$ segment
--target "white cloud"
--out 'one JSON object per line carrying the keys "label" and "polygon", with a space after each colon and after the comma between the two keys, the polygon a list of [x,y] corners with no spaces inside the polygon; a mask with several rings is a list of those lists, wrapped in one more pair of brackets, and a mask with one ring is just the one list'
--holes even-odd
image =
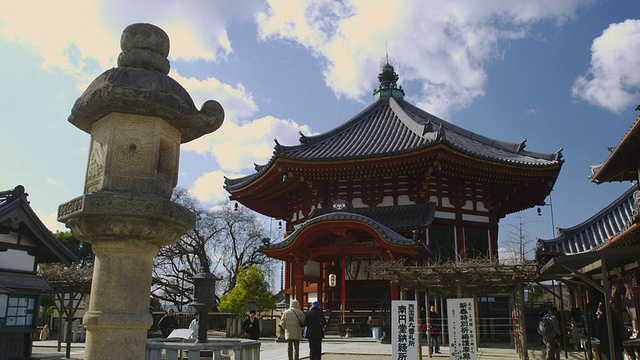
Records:
{"label": "white cloud", "polygon": [[577,78],[574,83],[572,90],[573,96],[583,99],[593,104],[617,113],[627,110],[636,105],[640,88],[640,44],[640,20],[627,20],[621,23],[611,24],[602,34],[593,41],[591,49],[592,56],[591,65],[586,74]]}
{"label": "white cloud", "polygon": [[254,114],[258,111],[258,107],[254,101],[251,93],[247,91],[242,84],[231,85],[223,83],[214,78],[209,78],[202,80],[197,79],[193,77],[184,77],[180,75],[178,71],[172,70],[169,75],[183,86],[190,94],[197,108],[200,109],[201,105],[208,100],[216,100],[222,105],[225,111],[225,122],[236,122],[245,119]]}
{"label": "white cloud", "polygon": [[215,61],[233,51],[226,28],[231,20],[250,21],[254,12],[263,7],[259,0],[220,1],[213,3],[206,1],[176,1],[172,0],[144,1],[117,0],[108,2],[93,0],[32,1],[26,0],[5,3],[0,14],[0,36],[24,44],[32,49],[42,57],[42,68],[46,70],[61,69],[65,74],[74,78],[82,91],[101,72],[116,65],[116,59],[120,52],[119,41],[123,29],[130,24],[142,22],[151,23],[160,27],[169,35],[171,43],[170,58],[175,59]]}
{"label": "white cloud", "polygon": [[238,172],[244,169],[249,165],[254,163],[265,164],[272,155],[275,137],[282,144],[297,144],[300,131],[306,134],[312,134],[311,129],[306,125],[299,125],[295,121],[278,119],[268,116],[241,124],[226,121],[219,130],[214,133],[192,142],[184,145],[184,149],[211,156],[215,158],[222,170],[233,172]]}
{"label": "white cloud", "polygon": [[191,192],[202,202],[217,202],[226,199],[228,195],[223,187],[224,174],[233,179],[244,175],[239,173],[242,169],[247,173],[253,172],[253,168],[246,168],[254,163],[266,163],[272,155],[275,137],[284,144],[293,144],[297,143],[300,131],[306,134],[312,134],[311,129],[305,125],[300,125],[291,120],[283,120],[268,116],[257,119],[250,119],[258,112],[258,108],[251,95],[242,84],[232,85],[222,83],[216,79],[211,78],[203,80],[182,77],[177,71],[172,71],[170,75],[183,86],[188,89],[198,109],[206,100],[212,99],[220,102],[225,110],[225,119],[223,125],[217,131],[183,145],[181,149],[212,157],[221,170],[202,173],[195,181]]}
{"label": "white cloud", "polygon": [[318,57],[326,61],[324,73],[326,83],[338,95],[357,100],[370,94],[370,75],[379,69],[376,59],[381,58],[388,43],[390,55],[396,59],[401,79],[424,81],[421,94],[413,95],[412,101],[428,110],[435,111],[442,116],[455,108],[468,107],[474,99],[483,95],[486,83],[485,62],[501,56],[500,41],[517,39],[528,36],[528,27],[545,19],[561,23],[573,17],[577,8],[590,0],[554,1],[483,1],[407,0],[390,3],[384,0],[357,0],[337,2],[330,0],[312,0],[292,2],[284,0],[268,0],[269,8],[256,17],[262,39],[280,38],[293,40],[308,48]]}
{"label": "white cloud", "polygon": [[[186,151],[192,151],[199,154],[211,156],[224,171],[237,172],[255,162],[260,163],[266,163],[271,156],[275,137],[283,144],[293,144],[297,143],[300,131],[306,134],[313,134],[308,126],[299,124],[291,120],[283,120],[268,116],[257,119],[250,119],[258,112],[258,108],[251,95],[241,83],[234,86],[222,83],[215,79],[200,80],[193,78],[184,78],[178,73],[174,71],[170,75],[188,89],[198,107],[207,100],[214,99],[221,103],[225,111],[225,120],[221,128],[215,132],[183,145],[182,149]],[[200,176],[199,181],[211,182],[211,175],[206,174]],[[195,192],[201,200],[210,197],[199,190]],[[204,176],[208,180],[201,180]]]}
{"label": "white cloud", "polygon": [[194,183],[193,187],[188,191],[199,200],[203,202],[212,202],[216,203],[228,198],[228,194],[224,188],[224,176],[233,177],[240,177],[241,175],[232,176],[221,171],[212,171],[201,175]]}
{"label": "white cloud", "polygon": [[51,232],[55,232],[60,231],[62,232],[69,231],[64,224],[57,221],[57,212],[50,213],[48,214],[44,214],[37,210],[34,210],[39,218],[42,222]]}

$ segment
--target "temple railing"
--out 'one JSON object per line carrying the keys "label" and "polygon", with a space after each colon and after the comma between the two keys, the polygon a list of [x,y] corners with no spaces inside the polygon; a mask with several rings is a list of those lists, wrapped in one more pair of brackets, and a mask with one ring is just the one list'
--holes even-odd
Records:
{"label": "temple railing", "polygon": [[146,356],[146,360],[171,360],[186,359],[190,360],[211,359],[215,360],[232,358],[235,360],[258,360],[260,355],[260,342],[255,340],[236,339],[230,340],[226,340],[208,339],[208,343],[196,343],[195,340],[182,340],[176,341],[164,339],[160,340],[147,339]]}
{"label": "temple railing", "polygon": [[[345,310],[348,311],[358,310],[365,311],[370,311],[374,312],[380,310],[380,304],[384,299],[345,299]],[[325,307],[334,310],[339,310],[341,305],[341,300],[329,300]]]}

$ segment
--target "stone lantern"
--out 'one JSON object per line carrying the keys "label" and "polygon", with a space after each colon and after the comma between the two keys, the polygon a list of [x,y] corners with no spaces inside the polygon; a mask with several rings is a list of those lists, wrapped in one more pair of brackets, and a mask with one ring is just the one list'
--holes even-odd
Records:
{"label": "stone lantern", "polygon": [[208,313],[213,307],[218,305],[215,295],[215,289],[216,281],[219,280],[215,275],[207,271],[201,271],[193,278],[194,288],[193,302],[189,304],[195,308],[199,316],[199,322],[197,338],[197,343],[207,343],[208,318]]}
{"label": "stone lantern", "polygon": [[76,238],[91,243],[95,258],[90,307],[83,320],[87,332],[85,359],[145,359],[146,332],[152,326],[152,318],[148,311],[153,259],[161,246],[172,244],[195,225],[195,214],[169,200],[177,182],[180,145],[220,128],[224,118],[224,110],[218,102],[209,100],[198,111],[186,90],[169,76],[169,38],[163,30],[150,24],[132,24],[123,31],[118,66],[106,71],[93,81],[73,106],[69,120],[72,124],[91,135],[91,140],[83,195],[59,206],[58,220],[66,224]]}

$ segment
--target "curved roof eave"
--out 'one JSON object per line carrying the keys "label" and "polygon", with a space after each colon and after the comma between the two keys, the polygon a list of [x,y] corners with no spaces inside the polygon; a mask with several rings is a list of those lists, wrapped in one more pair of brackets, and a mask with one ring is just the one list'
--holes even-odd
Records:
{"label": "curved roof eave", "polygon": [[416,242],[401,235],[382,224],[365,216],[353,213],[340,211],[334,212],[318,216],[305,222],[284,240],[278,243],[263,247],[262,250],[266,252],[280,250],[284,249],[292,245],[301,233],[302,234],[306,230],[319,224],[329,222],[358,222],[366,225],[378,234],[381,239],[390,245],[395,246],[408,246],[413,247],[418,246]]}
{"label": "curved roof eave", "polygon": [[[636,169],[634,165],[628,166],[630,164],[636,164],[638,157],[638,137],[640,137],[640,117],[639,115],[617,145],[611,149],[611,154],[603,164],[592,166],[593,173],[590,181],[598,184],[606,182],[620,181],[632,179],[637,179]],[[634,158],[633,161],[616,161],[620,158],[633,153]],[[632,173],[626,177],[621,173],[625,171]],[[640,111],[640,105],[635,109]]]}
{"label": "curved roof eave", "polygon": [[[581,241],[580,236],[597,223],[613,213],[626,203],[633,202],[633,198],[634,192],[638,189],[638,185],[636,183],[608,205],[586,220],[572,227],[566,228],[558,228],[558,237],[551,239],[537,239],[538,247],[544,251],[554,251],[560,254],[588,252],[596,250],[605,244],[608,238],[601,238],[600,232],[592,232],[582,237],[589,239],[589,243],[578,246],[577,242]],[[621,218],[617,220],[627,226],[612,236],[612,238],[623,232],[627,227],[631,225],[631,218]],[[630,215],[630,211],[618,211],[615,216],[624,217]],[[566,251],[564,250],[580,249],[581,247],[582,251]],[[597,238],[593,238],[593,234],[597,235]]]}
{"label": "curved roof eave", "polygon": [[69,266],[79,259],[57,239],[38,217],[31,207],[26,199],[26,194],[19,194],[19,195],[7,202],[0,204],[0,222],[11,219],[15,216],[19,222],[23,222],[34,235],[38,239],[34,239],[44,246],[62,262]]}

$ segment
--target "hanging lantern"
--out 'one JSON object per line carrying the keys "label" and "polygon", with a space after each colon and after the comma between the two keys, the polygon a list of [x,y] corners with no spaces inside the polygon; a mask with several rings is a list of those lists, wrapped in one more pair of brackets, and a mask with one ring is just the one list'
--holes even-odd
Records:
{"label": "hanging lantern", "polygon": [[331,287],[335,287],[337,283],[336,276],[335,274],[329,274],[329,286]]}

